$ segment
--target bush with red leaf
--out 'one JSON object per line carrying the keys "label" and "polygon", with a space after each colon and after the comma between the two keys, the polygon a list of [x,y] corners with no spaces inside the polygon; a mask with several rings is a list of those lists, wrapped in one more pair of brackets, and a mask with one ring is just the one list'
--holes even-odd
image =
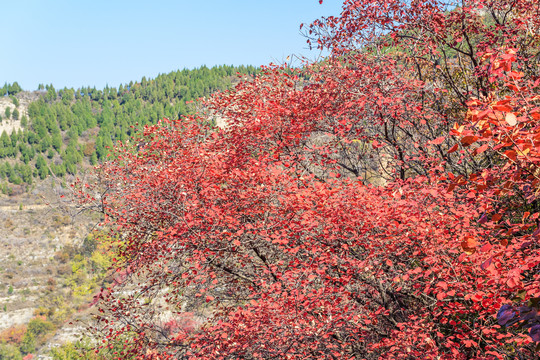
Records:
{"label": "bush with red leaf", "polygon": [[[320,20],[310,26],[308,36],[333,52],[327,60],[296,70],[275,66],[264,67],[261,75],[207,101],[209,114],[147,126],[135,141],[139,146],[119,145],[115,159],[98,169],[105,194],[97,199],[91,187],[86,201],[100,203],[120,242],[115,263],[122,276],[100,295],[101,314],[94,330],[103,336],[104,347],[116,348],[120,340],[124,349],[112,355],[120,357],[211,359],[306,359],[488,359],[532,355],[540,332],[536,314],[539,296],[538,203],[538,88],[539,5],[536,1],[473,0],[456,7],[437,1],[345,1],[341,16]],[[164,313],[182,314],[186,305],[204,321],[197,323],[174,324],[161,322]],[[227,122],[225,128],[212,128],[210,116],[221,116]]]}
{"label": "bush with red leaf", "polygon": [[23,337],[27,330],[27,326],[25,325],[16,325],[4,330],[0,333],[0,343],[4,343],[20,345],[22,341]]}

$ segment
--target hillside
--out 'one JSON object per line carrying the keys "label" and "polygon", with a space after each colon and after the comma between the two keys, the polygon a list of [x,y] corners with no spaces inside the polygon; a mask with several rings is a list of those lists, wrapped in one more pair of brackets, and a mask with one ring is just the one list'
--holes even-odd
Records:
{"label": "hillside", "polygon": [[0,359],[33,353],[47,355],[50,348],[75,339],[83,328],[81,324],[67,324],[77,318],[86,319],[91,310],[88,305],[98,290],[110,280],[107,270],[111,263],[106,248],[97,244],[94,236],[104,236],[96,226],[101,219],[99,214],[80,213],[70,202],[69,191],[65,185],[72,182],[76,176],[83,176],[90,167],[105,159],[109,147],[119,140],[127,140],[136,128],[155,123],[163,117],[175,118],[194,111],[195,105],[186,103],[227,88],[239,80],[237,73],[255,74],[256,68],[222,66],[178,71],[123,85],[118,88],[92,89],[88,88],[55,90],[52,85],[42,86],[36,91],[29,92],[20,90],[9,96],[4,92],[0,99],[0,186],[2,190],[0,197]]}
{"label": "hillside", "polygon": [[222,66],[209,68],[203,67],[192,70],[181,70],[161,75],[152,80],[143,77],[140,81],[122,85],[117,88],[107,87],[100,89],[85,87],[77,89],[66,89],[56,90],[53,85],[40,85],[37,91],[31,92],[20,91],[0,99],[0,109],[2,116],[0,131],[0,189],[5,195],[27,191],[36,179],[44,179],[51,175],[61,178],[68,174],[75,175],[80,167],[96,164],[106,158],[109,148],[117,141],[125,141],[133,134],[134,130],[148,124],[154,124],[162,118],[176,118],[194,111],[195,107],[191,102],[219,90],[224,90],[240,79],[237,73],[251,75],[257,71],[253,66],[242,67]]}

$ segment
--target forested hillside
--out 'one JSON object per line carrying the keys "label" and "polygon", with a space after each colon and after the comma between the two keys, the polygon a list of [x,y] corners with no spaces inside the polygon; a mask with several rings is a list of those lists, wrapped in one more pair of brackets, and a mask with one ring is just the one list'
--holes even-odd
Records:
{"label": "forested hillside", "polygon": [[161,75],[152,80],[143,77],[141,81],[122,85],[118,88],[108,87],[101,89],[85,87],[77,89],[55,89],[53,85],[39,86],[36,92],[29,94],[35,100],[28,105],[27,113],[20,114],[18,98],[25,94],[17,83],[5,84],[0,90],[0,94],[11,100],[12,105],[6,107],[1,116],[3,124],[14,124],[15,131],[4,130],[0,135],[0,186],[3,193],[12,193],[14,188],[21,190],[24,186],[32,184],[35,179],[43,179],[51,174],[61,178],[67,174],[75,174],[80,166],[95,165],[105,159],[109,148],[118,141],[127,141],[135,130],[164,118],[175,118],[195,112],[195,106],[190,102],[209,95],[216,91],[226,89],[239,80],[237,73],[251,75],[257,71],[253,66],[242,67],[224,66],[209,68],[203,67],[192,70],[181,70]]}

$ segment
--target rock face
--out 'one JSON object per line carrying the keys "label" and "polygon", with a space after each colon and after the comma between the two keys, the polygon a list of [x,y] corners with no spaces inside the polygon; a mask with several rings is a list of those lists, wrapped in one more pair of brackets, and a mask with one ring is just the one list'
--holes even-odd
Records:
{"label": "rock face", "polygon": [[[30,308],[24,308],[22,309],[0,313],[0,330],[6,329],[15,325],[20,325],[25,324],[29,322],[33,315],[34,309]],[[9,302],[9,299],[4,298],[0,298],[0,302],[5,303]]]}

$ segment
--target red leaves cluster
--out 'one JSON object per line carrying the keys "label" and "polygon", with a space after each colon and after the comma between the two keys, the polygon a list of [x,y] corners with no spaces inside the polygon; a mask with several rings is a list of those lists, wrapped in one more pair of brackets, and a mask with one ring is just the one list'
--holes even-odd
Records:
{"label": "red leaves cluster", "polygon": [[18,326],[13,326],[0,332],[0,341],[3,343],[13,344],[20,345],[25,334],[28,328],[24,325],[20,325]]}
{"label": "red leaves cluster", "polygon": [[[268,358],[375,359],[489,359],[530,352],[532,340],[522,331],[512,332],[496,324],[494,315],[505,304],[539,298],[538,220],[540,207],[537,202],[539,149],[538,68],[529,51],[538,43],[538,19],[531,14],[539,5],[529,1],[473,1],[451,11],[437,1],[372,1],[345,1],[343,15],[314,23],[310,33],[335,52],[326,61],[295,70],[272,66],[265,68],[260,76],[208,101],[209,114],[172,121],[146,128],[136,147],[121,146],[118,158],[100,169],[107,191],[100,200],[120,239],[117,263],[122,275],[101,297],[102,315],[99,328],[107,346],[123,341],[119,357],[130,355],[151,358],[182,357],[196,359]],[[188,312],[195,312],[198,320],[184,324],[181,332],[172,323]],[[222,129],[211,126],[214,115],[226,123]]]}

